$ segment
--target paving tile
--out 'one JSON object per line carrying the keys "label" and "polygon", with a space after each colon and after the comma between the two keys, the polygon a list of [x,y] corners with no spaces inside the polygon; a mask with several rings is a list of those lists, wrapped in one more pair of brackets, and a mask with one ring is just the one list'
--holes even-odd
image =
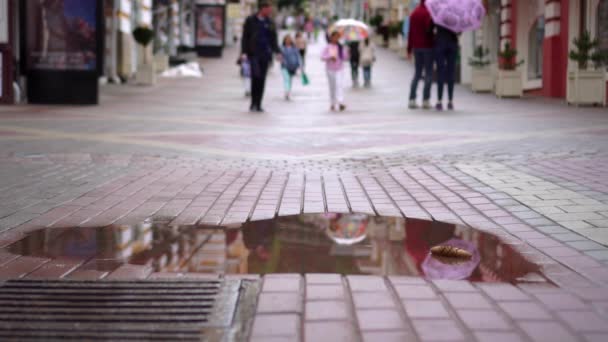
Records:
{"label": "paving tile", "polygon": [[297,277],[288,276],[286,277],[265,277],[262,290],[264,292],[299,292],[301,285],[301,279],[298,275]]}
{"label": "paving tile", "polygon": [[282,336],[291,338],[292,339],[299,339],[300,323],[300,317],[296,314],[266,314],[262,315],[257,315],[255,317],[251,334],[252,338],[256,338],[274,336]]}
{"label": "paving tile", "polygon": [[381,330],[406,330],[406,326],[398,312],[395,310],[357,310],[356,313],[360,329],[364,332],[366,331]]}
{"label": "paving tile", "polygon": [[418,319],[412,321],[415,330],[422,341],[463,341],[468,340],[460,327],[452,320],[439,320],[435,319],[431,320],[422,320]]}
{"label": "paving tile", "polygon": [[306,303],[306,321],[317,320],[346,320],[350,318],[349,311],[345,302],[343,301],[314,301]]}
{"label": "paving tile", "polygon": [[584,334],[585,341],[590,342],[604,342],[608,340],[608,334],[604,333],[591,333],[587,334]]}
{"label": "paving tile", "polygon": [[519,334],[512,332],[475,332],[474,334],[478,342],[521,342],[525,341]]}
{"label": "paving tile", "polygon": [[325,341],[348,342],[356,341],[358,338],[355,328],[352,323],[345,321],[339,321],[337,322],[306,322],[304,330],[304,341],[312,341],[310,342]]}
{"label": "paving tile", "polygon": [[306,288],[306,299],[309,301],[317,300],[338,299],[344,299],[344,288],[341,283],[340,285],[308,285]]}
{"label": "paving tile", "polygon": [[567,293],[540,293],[535,295],[538,300],[551,310],[569,310],[584,309],[588,306],[579,299],[572,295]]}
{"label": "paving tile", "polygon": [[515,286],[508,284],[479,284],[478,287],[480,287],[485,293],[487,295],[496,301],[525,301],[529,299],[529,297]]}
{"label": "paving tile", "polygon": [[413,319],[422,318],[450,318],[450,315],[446,309],[443,303],[439,300],[406,300],[402,302],[409,318]]}
{"label": "paving tile", "polygon": [[370,276],[349,276],[347,277],[351,292],[369,291],[374,292],[372,291],[383,292],[387,290],[387,288],[384,279],[380,277]]}
{"label": "paving tile", "polygon": [[355,308],[360,309],[395,308],[395,303],[390,293],[386,292],[356,292],[352,294]]}
{"label": "paving tile", "polygon": [[433,299],[437,297],[434,291],[430,286],[426,285],[396,285],[395,289],[398,295],[402,299]]}
{"label": "paving tile", "polygon": [[257,313],[302,313],[302,299],[301,294],[296,292],[286,293],[280,293],[267,292],[260,294],[258,300]]}
{"label": "paving tile", "polygon": [[527,302],[503,302],[498,304],[512,319],[517,320],[542,319],[549,320],[553,317],[543,308],[539,305],[535,303]]}
{"label": "paving tile", "polygon": [[524,322],[520,323],[520,326],[523,330],[532,340],[536,342],[555,341],[576,341],[578,340],[575,336],[562,326],[558,323],[550,321],[545,322]]}
{"label": "paving tile", "polygon": [[332,284],[336,285],[337,284],[342,284],[342,279],[340,275],[334,274],[306,274],[306,283],[309,284]]}
{"label": "paving tile", "polygon": [[492,305],[489,301],[480,294],[476,293],[446,293],[445,296],[446,298],[453,307],[457,309],[491,309]]}
{"label": "paving tile", "polygon": [[433,280],[433,284],[438,287],[439,290],[443,292],[475,292],[478,290],[467,281],[443,280]]}
{"label": "paving tile", "polygon": [[363,342],[394,342],[415,341],[416,337],[413,332],[399,331],[393,331],[389,332],[363,332],[362,337]]}
{"label": "paving tile", "polygon": [[457,310],[457,313],[460,318],[469,329],[476,330],[512,330],[514,327],[502,316],[497,312],[493,310]]}
{"label": "paving tile", "polygon": [[581,332],[608,332],[608,318],[603,317],[599,315],[594,312],[588,311],[569,311],[561,310],[556,312],[573,330]]}

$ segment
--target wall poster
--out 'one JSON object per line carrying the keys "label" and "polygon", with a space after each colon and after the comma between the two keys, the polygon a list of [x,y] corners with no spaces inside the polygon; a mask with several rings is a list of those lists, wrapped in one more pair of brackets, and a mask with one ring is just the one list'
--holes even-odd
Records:
{"label": "wall poster", "polygon": [[41,0],[37,1],[27,1],[25,5],[26,22],[30,23],[27,28],[26,65],[29,70],[37,70],[60,71],[66,70],[79,71],[93,71],[97,69],[97,59],[102,56],[97,56],[97,24],[98,12],[97,0]]}
{"label": "wall poster", "polygon": [[195,14],[196,12],[196,46],[222,47],[224,45],[225,27],[225,7],[222,5],[199,5],[196,5]]}

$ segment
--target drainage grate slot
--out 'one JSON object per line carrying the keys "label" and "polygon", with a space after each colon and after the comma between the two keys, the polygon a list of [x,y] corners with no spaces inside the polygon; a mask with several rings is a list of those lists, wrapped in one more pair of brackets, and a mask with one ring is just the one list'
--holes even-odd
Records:
{"label": "drainage grate slot", "polygon": [[238,298],[240,281],[185,281],[175,282],[153,281],[30,281],[18,280],[5,282],[0,288],[0,340],[33,340],[45,338],[49,339],[88,340],[144,340],[199,339],[207,328],[230,328]]}

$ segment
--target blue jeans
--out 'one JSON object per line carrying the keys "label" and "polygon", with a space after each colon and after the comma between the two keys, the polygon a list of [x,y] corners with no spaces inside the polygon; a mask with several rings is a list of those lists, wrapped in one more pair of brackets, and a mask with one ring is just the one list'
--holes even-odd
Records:
{"label": "blue jeans", "polygon": [[367,85],[368,84],[371,82],[371,65],[367,66],[363,66],[363,75],[364,81]]}
{"label": "blue jeans", "polygon": [[435,53],[437,66],[438,80],[438,101],[441,102],[443,98],[444,86],[447,82],[448,94],[448,98],[450,102],[453,100],[455,77],[455,69],[458,50],[458,45],[455,43],[440,43],[435,48]]}
{"label": "blue jeans", "polygon": [[415,100],[417,93],[418,83],[422,78],[424,69],[424,83],[423,100],[427,102],[430,98],[430,95],[432,83],[433,69],[433,64],[434,58],[433,53],[433,49],[414,49],[415,65],[415,72],[414,77],[411,84],[410,93],[410,100]]}

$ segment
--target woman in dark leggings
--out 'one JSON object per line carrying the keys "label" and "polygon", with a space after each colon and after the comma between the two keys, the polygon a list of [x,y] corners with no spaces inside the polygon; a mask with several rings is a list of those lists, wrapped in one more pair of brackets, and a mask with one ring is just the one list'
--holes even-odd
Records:
{"label": "woman in dark leggings", "polygon": [[443,110],[443,100],[444,84],[447,83],[448,93],[448,102],[447,107],[450,111],[454,109],[453,101],[455,78],[455,74],[456,60],[459,48],[458,43],[458,35],[452,31],[442,26],[436,25],[435,28],[435,55],[437,67],[438,81],[438,101],[436,105],[437,110]]}

